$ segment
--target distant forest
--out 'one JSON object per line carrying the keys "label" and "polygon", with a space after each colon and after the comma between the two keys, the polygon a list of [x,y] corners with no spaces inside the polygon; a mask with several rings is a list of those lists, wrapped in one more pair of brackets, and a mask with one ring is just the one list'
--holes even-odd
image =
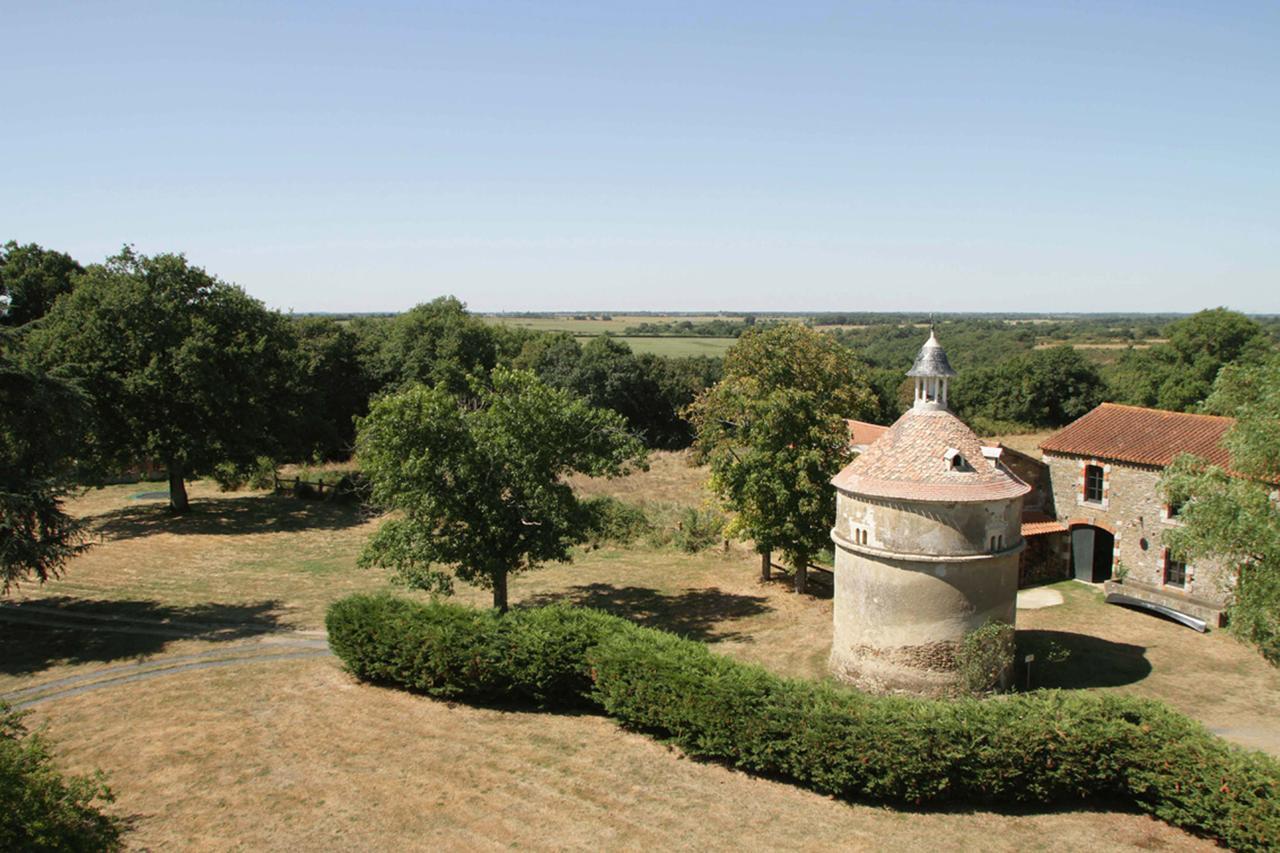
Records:
{"label": "distant forest", "polygon": [[[68,336],[90,333],[81,312],[97,310],[94,300],[117,293],[125,301],[171,280],[235,304],[236,322],[257,329],[253,358],[270,357],[270,370],[237,373],[255,384],[254,399],[271,400],[272,440],[256,448],[278,460],[342,458],[352,450],[356,419],[367,413],[370,399],[413,383],[442,384],[462,392],[500,365],[531,370],[546,382],[621,413],[652,448],[682,448],[694,437],[685,412],[696,397],[720,379],[724,358],[636,353],[621,337],[668,336],[724,339],[727,347],[751,330],[789,322],[803,323],[830,335],[857,355],[877,402],[875,420],[891,424],[910,403],[911,388],[905,374],[932,324],[959,374],[952,387],[952,407],[981,433],[990,435],[1053,428],[1073,420],[1104,400],[1184,411],[1200,410],[1219,371],[1228,366],[1256,364],[1273,356],[1280,338],[1280,316],[1251,317],[1219,307],[1194,314],[929,314],[925,312],[714,313],[604,312],[477,315],[454,297],[442,296],[399,314],[279,314],[174,255],[146,258],[128,253],[86,266],[58,251],[9,243],[0,248],[0,327],[8,328],[5,357],[23,366],[85,376],[86,361],[147,332],[127,325],[146,322],[142,311],[111,318],[120,330],[84,344],[84,356],[67,351]],[[207,317],[180,334],[207,334],[209,347],[247,346],[229,327],[223,335]],[[230,437],[214,435],[206,443],[231,449]],[[90,282],[103,296],[75,295]],[[210,388],[225,395],[229,372]],[[155,435],[141,423],[129,426],[139,436]]]}

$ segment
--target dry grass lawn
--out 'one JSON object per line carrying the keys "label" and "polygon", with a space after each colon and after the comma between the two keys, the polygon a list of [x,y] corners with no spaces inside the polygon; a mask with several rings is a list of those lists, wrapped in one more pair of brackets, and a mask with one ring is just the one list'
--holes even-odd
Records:
{"label": "dry grass lawn", "polygon": [[915,849],[1002,850],[1115,849],[1209,850],[1213,846],[1144,816],[1085,811],[1030,815],[967,813],[911,813],[835,801],[797,788],[690,760],[647,737],[623,731],[603,717],[515,713],[449,704],[356,683],[327,660],[297,664],[268,664],[206,675],[180,675],[143,684],[123,696],[104,691],[68,699],[43,714],[67,764],[80,769],[101,767],[116,781],[118,811],[136,818],[130,843],[140,849],[324,850],[651,849]]}
{"label": "dry grass lawn", "polygon": [[[837,802],[794,788],[684,759],[663,746],[597,717],[509,713],[447,704],[355,683],[328,658],[252,662],[176,673],[37,704],[34,719],[48,725],[68,766],[106,770],[119,797],[117,809],[136,818],[131,845],[152,849],[490,848],[687,847],[1054,849],[1201,848],[1204,843],[1144,817],[1102,811],[1025,815],[979,813],[915,814]],[[192,515],[171,519],[161,503],[131,500],[155,485],[116,486],[83,495],[72,507],[98,530],[99,545],[71,563],[65,578],[42,587],[25,587],[0,608],[0,693],[171,655],[215,655],[286,632],[321,629],[327,604],[353,591],[387,588],[385,573],[355,568],[360,546],[376,523],[353,508],[256,493],[222,494],[203,482],[194,486]],[[784,581],[760,584],[755,556],[737,546],[696,555],[640,546],[583,551],[573,564],[551,566],[513,580],[514,603],[566,600],[606,609],[712,643],[717,650],[789,675],[823,678],[831,633],[831,602],[825,595],[795,596]],[[1153,617],[1103,605],[1094,590],[1066,582],[1064,606],[1020,614],[1019,628],[1072,649],[1069,662],[1036,671],[1038,684],[1125,691],[1161,698],[1240,742],[1280,751],[1280,677],[1255,654],[1221,632],[1202,636]],[[705,475],[676,454],[656,454],[650,470],[614,483],[579,482],[581,491],[640,500],[700,503]],[[460,588],[460,599],[486,604],[486,591]]]}

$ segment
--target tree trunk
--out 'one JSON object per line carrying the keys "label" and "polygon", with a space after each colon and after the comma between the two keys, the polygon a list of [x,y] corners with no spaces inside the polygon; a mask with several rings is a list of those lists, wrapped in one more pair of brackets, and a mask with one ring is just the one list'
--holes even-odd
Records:
{"label": "tree trunk", "polygon": [[169,495],[171,512],[178,514],[186,513],[189,509],[189,503],[181,464],[170,463],[168,467],[169,475]]}
{"label": "tree trunk", "polygon": [[801,562],[795,566],[795,592],[799,594],[804,594],[807,590],[807,562]]}
{"label": "tree trunk", "polygon": [[767,581],[771,580],[771,552],[766,550],[761,553],[761,577],[762,581]]}
{"label": "tree trunk", "polygon": [[508,610],[508,597],[507,586],[508,572],[504,569],[495,573],[493,580],[493,606],[501,613],[506,613]]}

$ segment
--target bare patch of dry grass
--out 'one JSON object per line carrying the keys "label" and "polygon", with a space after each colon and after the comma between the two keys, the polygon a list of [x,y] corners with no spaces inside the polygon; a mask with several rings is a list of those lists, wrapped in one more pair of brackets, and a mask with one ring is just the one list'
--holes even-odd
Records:
{"label": "bare patch of dry grass", "polygon": [[693,465],[690,451],[669,452],[659,451],[650,454],[648,470],[635,472],[628,476],[614,479],[592,478],[581,476],[570,477],[569,482],[578,493],[589,497],[610,496],[636,503],[644,501],[664,502],[695,506],[705,503],[710,496],[705,489],[710,474],[707,468]]}
{"label": "bare patch of dry grass", "polygon": [[41,715],[60,744],[61,760],[74,769],[102,767],[116,783],[118,811],[137,818],[130,844],[141,849],[578,849],[919,849],[929,847],[968,850],[1128,849],[1209,850],[1213,846],[1143,816],[1086,811],[1014,816],[986,812],[918,814],[840,802],[793,787],[687,759],[645,736],[625,732],[603,717],[517,713],[452,705],[356,683],[327,661],[302,661],[180,675],[141,684],[123,695],[101,692],[67,699]]}

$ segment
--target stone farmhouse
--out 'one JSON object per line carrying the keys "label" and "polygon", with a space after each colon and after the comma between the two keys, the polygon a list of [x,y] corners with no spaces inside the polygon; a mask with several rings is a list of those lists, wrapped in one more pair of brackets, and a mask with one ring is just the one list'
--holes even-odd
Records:
{"label": "stone farmhouse", "polygon": [[1226,469],[1231,461],[1221,439],[1235,422],[1232,418],[1172,412],[1108,403],[1104,403],[1040,443],[1052,493],[1052,513],[1057,524],[1043,524],[1038,533],[1050,544],[1045,553],[1069,555],[1068,576],[1094,583],[1108,583],[1108,593],[1117,591],[1116,581],[1123,578],[1123,594],[1219,625],[1233,578],[1223,566],[1210,562],[1187,565],[1173,558],[1163,542],[1165,532],[1178,524],[1178,507],[1167,504],[1157,486],[1164,468],[1182,453],[1192,453]]}

